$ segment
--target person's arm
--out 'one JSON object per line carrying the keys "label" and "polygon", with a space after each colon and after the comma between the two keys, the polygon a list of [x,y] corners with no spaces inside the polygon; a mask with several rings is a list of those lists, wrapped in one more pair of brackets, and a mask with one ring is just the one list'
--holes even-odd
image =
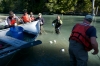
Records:
{"label": "person's arm", "polygon": [[55,26],[55,24],[57,21],[57,19],[56,19],[52,22],[52,26]]}
{"label": "person's arm", "polygon": [[36,16],[35,21],[39,20],[39,17],[37,17]]}
{"label": "person's arm", "polygon": [[19,17],[17,15],[16,18],[18,21],[19,23],[21,21]]}
{"label": "person's arm", "polygon": [[61,19],[60,22],[61,26],[63,23]]}
{"label": "person's arm", "polygon": [[31,19],[30,15],[27,14],[28,19],[31,24]]}
{"label": "person's arm", "polygon": [[7,21],[8,25],[10,25],[10,21],[9,17],[7,17]]}
{"label": "person's arm", "polygon": [[98,42],[96,41],[96,37],[91,37],[90,40],[91,40],[91,44],[94,50],[93,54],[92,52],[93,55],[98,54],[99,51],[98,46]]}
{"label": "person's arm", "polygon": [[24,22],[23,17],[22,15],[21,18],[20,18],[22,22]]}
{"label": "person's arm", "polygon": [[98,54],[99,50],[98,49],[98,42],[96,41],[97,35],[96,36],[97,33],[96,28],[93,26],[91,26],[86,32],[87,35],[90,39],[91,44],[94,51],[92,54],[94,54],[92,55]]}
{"label": "person's arm", "polygon": [[52,23],[52,24],[55,23],[56,23],[57,19],[55,19]]}
{"label": "person's arm", "polygon": [[41,20],[42,20],[43,26],[45,22],[44,18],[43,17]]}
{"label": "person's arm", "polygon": [[61,19],[60,22],[59,29],[63,23]]}

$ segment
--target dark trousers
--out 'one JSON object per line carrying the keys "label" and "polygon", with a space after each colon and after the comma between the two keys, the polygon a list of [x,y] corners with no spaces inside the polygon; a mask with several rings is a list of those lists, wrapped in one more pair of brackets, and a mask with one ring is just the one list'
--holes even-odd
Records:
{"label": "dark trousers", "polygon": [[88,56],[88,52],[85,50],[83,45],[79,43],[74,40],[70,40],[69,45],[69,49],[70,61],[70,65],[73,66],[87,66]]}
{"label": "dark trousers", "polygon": [[40,25],[40,34],[42,34],[43,25]]}
{"label": "dark trousers", "polygon": [[59,34],[60,32],[58,28],[55,28],[55,33]]}

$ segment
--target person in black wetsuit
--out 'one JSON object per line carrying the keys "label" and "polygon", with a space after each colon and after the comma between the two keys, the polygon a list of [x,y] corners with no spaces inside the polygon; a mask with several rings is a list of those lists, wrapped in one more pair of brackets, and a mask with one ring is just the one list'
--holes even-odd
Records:
{"label": "person in black wetsuit", "polygon": [[59,14],[57,17],[57,19],[56,19],[52,22],[52,26],[55,26],[55,33],[59,34],[60,33],[60,29],[63,22],[62,21],[60,18]]}

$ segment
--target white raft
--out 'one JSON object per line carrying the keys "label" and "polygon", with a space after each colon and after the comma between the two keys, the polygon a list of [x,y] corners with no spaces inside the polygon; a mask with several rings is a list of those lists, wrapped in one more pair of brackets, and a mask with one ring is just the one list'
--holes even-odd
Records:
{"label": "white raft", "polygon": [[35,21],[30,23],[19,25],[22,27],[23,27],[24,30],[23,31],[24,40],[17,39],[13,37],[10,36],[10,31],[9,33],[10,28],[5,29],[1,30],[0,31],[0,44],[1,42],[3,46],[4,47],[0,48],[0,66],[1,66],[6,63],[2,63],[5,61],[3,61],[5,57],[6,60],[8,57],[9,56],[22,49],[23,48],[25,48],[35,46],[42,43],[40,40],[36,40],[37,36],[39,35],[40,29],[40,25],[39,21]]}

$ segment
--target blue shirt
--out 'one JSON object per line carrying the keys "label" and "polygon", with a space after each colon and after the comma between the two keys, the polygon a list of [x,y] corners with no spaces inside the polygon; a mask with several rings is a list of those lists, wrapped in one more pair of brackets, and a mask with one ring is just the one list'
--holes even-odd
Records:
{"label": "blue shirt", "polygon": [[86,35],[90,38],[91,37],[96,37],[97,38],[96,32],[96,28],[93,26],[92,26],[86,31]]}

